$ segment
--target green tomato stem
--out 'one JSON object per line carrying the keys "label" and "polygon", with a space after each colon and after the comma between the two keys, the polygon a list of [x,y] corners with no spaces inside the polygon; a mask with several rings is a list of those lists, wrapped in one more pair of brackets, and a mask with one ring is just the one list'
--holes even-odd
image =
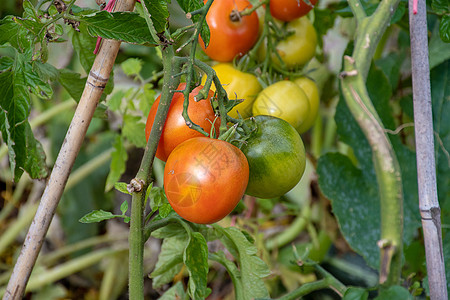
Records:
{"label": "green tomato stem", "polygon": [[305,228],[310,221],[311,214],[311,210],[309,206],[310,205],[306,205],[302,210],[301,214],[297,216],[290,226],[285,230],[271,239],[268,239],[265,245],[267,250],[271,250],[277,248],[279,248],[289,243],[297,237]]}
{"label": "green tomato stem", "polygon": [[[183,110],[182,115],[188,127],[197,131],[206,136],[210,135],[205,130],[191,120],[188,114],[189,99],[189,95],[191,90],[191,85],[193,81],[194,70],[195,62],[195,57],[196,49],[202,26],[205,21],[206,15],[209,9],[213,2],[212,0],[208,0],[205,4],[199,11],[200,18],[196,26],[192,37],[190,41],[191,43],[191,48],[189,56],[189,60],[187,64],[186,77],[186,87],[183,92],[184,97]],[[181,51],[180,47],[177,51]]]}
{"label": "green tomato stem", "polygon": [[400,168],[393,148],[386,134],[381,121],[369,97],[365,83],[376,48],[385,31],[400,0],[382,0],[374,13],[370,16],[366,16],[359,0],[347,0],[358,22],[358,28],[356,33],[355,46],[352,57],[345,57],[343,71],[341,75],[341,89],[349,109],[363,131],[372,148],[374,164],[379,190],[381,214],[381,236],[378,245],[380,249],[380,278],[381,288],[392,285],[399,284],[402,264],[401,259],[402,250],[403,218],[403,194]]}
{"label": "green tomato stem", "polygon": [[129,291],[130,299],[137,300],[144,300],[144,279],[143,256],[143,249],[145,241],[143,232],[144,218],[144,207],[146,191],[151,181],[151,174],[152,166],[157,147],[162,133],[162,129],[165,122],[173,95],[180,81],[179,77],[174,77],[173,74],[177,73],[181,67],[179,62],[174,55],[174,51],[172,46],[161,47],[162,52],[164,73],[163,84],[160,102],[146,147],[140,167],[135,179],[132,182],[129,187],[132,192],[131,218],[130,225],[129,247],[130,251],[129,258]]}
{"label": "green tomato stem", "polygon": [[381,215],[381,236],[378,245],[380,248],[381,257],[380,270],[380,283],[387,286],[398,284],[400,280],[401,270],[402,239],[403,229],[403,194],[400,168],[394,151],[370,99],[362,76],[355,67],[354,60],[346,56],[344,64],[344,74],[352,74],[341,79],[341,86],[344,97],[350,110],[363,131],[371,146],[373,153],[374,165],[379,187]]}

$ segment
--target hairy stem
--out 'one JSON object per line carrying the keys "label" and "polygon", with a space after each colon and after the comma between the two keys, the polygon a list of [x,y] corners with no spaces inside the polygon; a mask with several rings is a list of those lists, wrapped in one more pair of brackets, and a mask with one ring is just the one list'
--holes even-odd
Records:
{"label": "hairy stem", "polygon": [[166,119],[173,95],[179,83],[179,77],[173,76],[181,67],[174,55],[173,46],[162,47],[163,64],[164,72],[163,84],[160,103],[158,107],[153,126],[148,140],[140,167],[135,179],[133,181],[137,182],[138,187],[133,186],[130,229],[129,244],[130,251],[129,260],[129,291],[130,299],[136,300],[140,299],[144,299],[144,280],[143,257],[143,249],[145,241],[144,236],[144,207],[146,192],[148,187],[151,182],[151,172],[154,158],[164,124]]}

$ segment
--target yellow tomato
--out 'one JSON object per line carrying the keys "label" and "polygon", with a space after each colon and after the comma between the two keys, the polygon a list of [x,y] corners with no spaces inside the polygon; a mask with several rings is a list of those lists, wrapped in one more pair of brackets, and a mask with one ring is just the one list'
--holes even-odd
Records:
{"label": "yellow tomato", "polygon": [[[277,43],[275,47],[276,50],[281,59],[289,69],[306,64],[308,62],[314,57],[317,44],[317,34],[312,24],[306,16],[294,20],[286,24],[286,30],[293,33]],[[260,60],[265,58],[267,50],[267,45],[263,43],[259,50]],[[275,53],[272,53],[271,57],[273,63],[277,66],[281,67],[280,61]]]}
{"label": "yellow tomato", "polygon": [[306,77],[301,77],[292,81],[299,85],[301,89],[305,92],[309,102],[310,110],[308,115],[305,121],[297,129],[299,133],[303,133],[312,127],[317,117],[318,113],[320,100],[318,87],[314,81]]}
{"label": "yellow tomato", "polygon": [[[244,118],[250,117],[252,112],[252,105],[256,97],[262,88],[255,75],[243,72],[233,67],[233,65],[228,63],[219,63],[213,67],[218,77],[230,100],[244,100],[233,108],[229,113],[230,117],[237,118],[239,113]],[[202,81],[204,85],[206,80],[206,76],[204,76]],[[214,84],[210,87],[214,91],[216,90]]]}
{"label": "yellow tomato", "polygon": [[269,86],[262,91],[259,94],[253,105],[253,115],[268,115],[280,118],[290,123],[293,127],[297,129],[304,123],[308,116],[310,110],[308,98],[299,85],[291,81],[279,81]]}

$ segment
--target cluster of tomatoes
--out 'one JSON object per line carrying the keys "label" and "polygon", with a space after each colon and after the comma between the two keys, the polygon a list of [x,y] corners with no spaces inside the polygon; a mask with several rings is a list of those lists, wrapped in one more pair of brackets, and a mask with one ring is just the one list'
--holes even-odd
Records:
{"label": "cluster of tomatoes", "polygon": [[[200,44],[205,53],[212,59],[217,62],[213,67],[230,99],[242,101],[230,111],[230,116],[237,118],[239,113],[244,119],[253,115],[271,115],[286,120],[300,133],[306,132],[313,124],[318,114],[319,100],[319,93],[315,82],[307,77],[299,77],[292,80],[281,80],[263,87],[255,74],[241,71],[233,66],[232,61],[246,54],[252,49],[256,60],[262,61],[270,59],[270,64],[276,68],[289,70],[298,68],[304,65],[314,57],[317,44],[317,33],[306,15],[316,4],[317,0],[270,0],[270,7],[271,23],[277,30],[278,34],[272,34],[271,47],[268,47],[267,35],[271,34],[268,30],[264,31],[265,22],[259,22],[265,16],[258,16],[257,11],[240,16],[239,13],[253,10],[249,0],[222,0],[213,2],[206,17],[211,33],[210,43],[206,49],[202,40]],[[257,43],[258,39],[262,32],[265,32],[262,43]],[[272,50],[268,57],[268,49]]]}
{"label": "cluster of tomatoes", "polygon": [[[219,138],[203,136],[200,132],[188,127],[182,115],[184,98],[181,92],[174,93],[155,157],[165,162],[164,187],[168,201],[176,212],[188,221],[204,224],[215,223],[230,213],[245,194],[261,198],[273,198],[282,196],[299,182],[305,169],[305,149],[300,135],[311,127],[317,115],[319,100],[318,90],[314,82],[306,77],[275,82],[263,89],[255,74],[237,70],[230,62],[251,50],[258,39],[260,31],[260,21],[255,11],[240,17],[239,12],[252,7],[248,0],[222,0],[214,1],[206,17],[211,33],[210,43],[207,48],[200,42],[206,54],[218,62],[213,67],[230,100],[238,100],[228,115],[239,120],[240,130],[236,131],[234,126],[225,133],[229,137],[224,140],[224,132],[220,132]],[[291,34],[278,42],[275,48],[278,54],[272,54],[272,63],[287,68],[304,64],[314,56],[317,41],[315,31],[308,19],[304,16],[316,1],[306,3],[301,0],[291,0],[294,6],[286,6],[290,1],[270,0],[270,12],[272,16],[287,23],[282,24]],[[220,118],[214,113],[215,89],[212,85],[207,98],[197,102],[195,98],[203,87],[199,85],[189,93],[188,114],[192,122],[209,132],[219,133]],[[160,100],[158,96],[152,107],[147,120],[146,135],[148,140]],[[265,58],[268,47],[263,44],[258,51]],[[288,53],[298,46],[302,49],[297,53]],[[181,83],[177,90],[184,90],[187,84]]]}

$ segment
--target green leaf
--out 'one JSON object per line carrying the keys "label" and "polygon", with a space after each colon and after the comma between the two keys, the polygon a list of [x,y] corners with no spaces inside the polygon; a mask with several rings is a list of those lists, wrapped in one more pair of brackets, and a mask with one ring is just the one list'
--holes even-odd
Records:
{"label": "green leaf", "polygon": [[74,100],[78,103],[81,97],[84,90],[84,88],[86,84],[86,77],[82,78],[80,74],[70,70],[66,69],[62,69],[60,70],[59,71],[59,75],[58,80],[59,82],[65,89]]}
{"label": "green leaf", "polygon": [[104,220],[113,219],[111,218],[122,217],[112,214],[111,212],[100,210],[96,210],[87,214],[80,219],[79,222],[84,223],[93,223],[100,222]]}
{"label": "green leaf", "polygon": [[368,291],[361,288],[351,287],[347,289],[342,299],[343,300],[367,300],[368,298]]}
{"label": "green leaf", "polygon": [[38,37],[42,37],[41,38],[45,36],[45,30],[42,30],[45,25],[45,24],[42,23],[31,19],[16,17],[13,18],[14,22],[15,22],[29,31],[29,36],[34,38]]}
{"label": "green leaf", "polygon": [[[450,278],[450,260],[446,258],[450,257],[450,235],[448,234],[446,234],[443,239],[443,254],[446,259],[444,260],[445,264],[446,278]],[[447,281],[447,290],[450,295],[450,282],[448,279]],[[428,284],[428,280],[426,279],[425,280]]]}
{"label": "green leaf", "polygon": [[211,291],[207,287],[207,277],[209,268],[208,265],[208,249],[205,238],[198,232],[195,232],[191,234],[189,243],[185,250],[183,259],[189,273],[189,278],[188,289],[191,299],[205,299]]}
{"label": "green leaf", "polygon": [[127,76],[138,75],[139,75],[140,72],[142,68],[143,64],[142,60],[137,58],[130,58],[121,63],[121,67],[124,72]]}
{"label": "green leaf", "polygon": [[179,273],[182,267],[183,263],[183,254],[185,249],[188,242],[188,237],[185,233],[185,235],[167,238],[164,239],[161,247],[161,251],[158,256],[158,260],[155,266],[154,271],[149,275],[153,279],[152,283],[155,290],[166,284],[172,281],[174,276]]}
{"label": "green leaf", "polygon": [[127,184],[123,182],[116,182],[114,185],[115,189],[125,194],[131,195],[132,194],[128,191],[127,187]]}
{"label": "green leaf", "polygon": [[145,127],[145,123],[142,122],[142,117],[134,116],[127,114],[123,116],[123,124],[122,133],[127,139],[131,143],[138,147],[144,148],[146,146]]}
{"label": "green leaf", "polygon": [[[334,22],[337,15],[328,9],[323,9],[315,8],[314,10],[315,20],[316,20],[313,25],[317,32],[318,36],[324,36],[327,32],[328,30],[334,26]],[[324,46],[323,45],[323,39],[319,38],[318,41],[320,47]]]}
{"label": "green leaf", "polygon": [[173,210],[170,204],[167,202],[168,203],[163,203],[159,208],[159,215],[163,218],[164,218],[168,217]]}
{"label": "green leaf", "polygon": [[113,39],[134,44],[149,45],[154,45],[157,43],[152,38],[148,29],[146,21],[139,14],[130,12],[118,12],[110,13],[106,11],[101,11],[97,13],[80,17],[80,21],[84,23],[87,27],[89,34],[94,37],[99,36],[106,39]]}
{"label": "green leaf", "polygon": [[214,229],[223,234],[220,239],[230,252],[235,258],[239,266],[240,275],[236,277],[241,283],[234,286],[237,289],[242,285],[242,290],[238,290],[234,291],[238,294],[242,295],[243,299],[249,299],[268,297],[269,295],[266,287],[262,278],[266,277],[270,274],[270,270],[263,260],[257,256],[257,248],[249,241],[244,233],[236,228],[235,227],[223,228],[217,225],[213,225]]}
{"label": "green leaf", "polygon": [[405,300],[412,300],[413,298],[409,292],[408,291],[408,290],[401,286],[390,286],[388,289],[384,290],[383,289],[375,299],[378,300],[396,300],[400,299]]}
{"label": "green leaf", "polygon": [[182,225],[178,223],[171,223],[163,227],[152,232],[151,235],[156,238],[162,239],[179,236],[184,236],[186,235],[186,231]]}
{"label": "green leaf", "polygon": [[111,155],[110,171],[106,180],[105,187],[105,191],[109,191],[114,187],[115,183],[119,181],[120,178],[126,169],[126,162],[128,158],[127,152],[123,144],[122,136],[117,135],[114,141],[113,147],[114,149]]}
{"label": "green leaf", "polygon": [[13,20],[14,16],[7,16],[1,20],[0,25],[0,45],[4,44],[9,42],[11,45],[17,49],[21,49],[25,52],[25,49],[30,49],[32,45],[31,40],[28,38],[26,29],[18,24]]}
{"label": "green leaf", "polygon": [[89,35],[87,25],[82,22],[79,27],[78,26],[79,31],[72,30],[68,33],[71,37],[73,47],[78,56],[81,65],[87,74],[89,74],[91,68],[95,58],[95,54],[93,52],[95,48],[96,42],[96,38]]}
{"label": "green leaf", "polygon": [[11,58],[6,56],[2,56],[4,57],[0,57],[0,72],[3,72],[9,69],[13,66],[14,62],[15,61]]}
{"label": "green leaf", "polygon": [[152,84],[146,83],[141,89],[142,93],[138,94],[137,98],[139,101],[139,109],[143,114],[144,116],[148,116],[149,113],[152,105],[154,102],[156,97],[156,93],[154,89],[153,88]]}
{"label": "green leaf", "polygon": [[121,204],[120,209],[123,215],[125,215],[128,210],[128,203],[129,202],[125,201]]}
{"label": "green leaf", "polygon": [[433,115],[433,127],[435,135],[435,153],[437,177],[438,196],[443,212],[443,224],[446,224],[450,222],[450,217],[448,213],[450,210],[450,149],[450,124],[449,120],[450,112],[450,61],[447,61],[432,70],[430,74],[431,84],[431,91]]}
{"label": "green leaf", "polygon": [[[185,13],[193,12],[194,11],[200,9],[204,6],[203,1],[199,0],[179,0],[178,3]],[[205,44],[205,46],[209,46],[210,37],[210,33],[208,25],[206,21],[202,24],[201,32],[200,33],[201,37]],[[200,15],[195,15],[191,17],[194,23],[199,21],[201,17]]]}
{"label": "green leaf", "polygon": [[185,291],[184,290],[183,283],[180,281],[178,282],[167,290],[160,298],[157,299],[162,300],[166,300],[181,299],[185,299],[186,297],[187,296]]}
{"label": "green leaf", "polygon": [[145,0],[145,5],[149,12],[151,12],[151,19],[157,33],[159,33],[164,32],[167,26],[169,17],[168,4],[167,0],[159,0],[155,1]]}
{"label": "green leaf", "polygon": [[449,12],[450,10],[450,4],[448,0],[432,0],[431,3],[431,7],[435,13],[440,14],[444,14]]}
{"label": "green leaf", "polygon": [[36,60],[32,62],[33,71],[34,70],[39,77],[40,78],[45,81],[55,81],[58,79],[59,73],[58,69],[57,69],[52,65],[48,63],[43,63],[37,60]]}
{"label": "green leaf", "polygon": [[[439,31],[441,39],[446,43],[450,43],[450,15],[444,15],[441,20],[440,23]],[[450,52],[449,50],[448,52]]]}
{"label": "green leaf", "polygon": [[109,97],[107,104],[109,109],[113,111],[117,111],[119,110],[123,99],[125,95],[125,91],[121,90],[119,90],[117,91]]}
{"label": "green leaf", "polygon": [[30,96],[28,90],[31,89],[35,92],[45,91],[51,95],[51,91],[39,78],[32,70],[31,64],[27,61],[25,55],[16,52],[16,57],[11,71],[0,73],[0,129],[3,139],[8,147],[10,166],[15,181],[19,180],[24,170],[33,178],[43,178],[47,176],[47,168],[45,162],[45,154],[40,143],[35,139],[30,126],[27,120],[30,107]]}
{"label": "green leaf", "polygon": [[[429,41],[429,60],[430,70],[437,66],[449,59],[450,59],[450,54],[449,47],[448,43],[445,43],[441,38],[440,27],[439,22],[435,22],[435,25],[432,31],[431,37]],[[447,27],[447,35],[448,33],[448,22],[447,25],[442,25]]]}

